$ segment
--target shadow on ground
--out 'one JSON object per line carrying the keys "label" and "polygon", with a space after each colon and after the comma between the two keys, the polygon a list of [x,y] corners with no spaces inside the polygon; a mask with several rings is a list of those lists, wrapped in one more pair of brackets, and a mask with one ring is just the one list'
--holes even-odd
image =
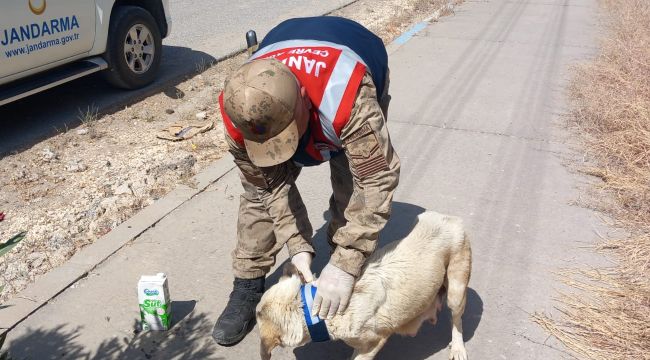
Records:
{"label": "shadow on ground", "polygon": [[35,329],[29,329],[26,335],[12,340],[9,348],[11,359],[89,359],[96,360],[110,358],[130,360],[143,359],[169,359],[173,358],[192,359],[224,359],[214,356],[217,352],[216,346],[209,336],[214,320],[208,319],[206,314],[193,312],[197,301],[174,301],[172,305],[174,312],[173,326],[168,332],[159,332],[155,331],[143,332],[139,331],[139,321],[134,319],[132,333],[114,337],[103,341],[94,352],[90,351],[77,342],[77,338],[85,331],[80,327],[70,329],[66,326],[61,326],[51,330]]}
{"label": "shadow on ground", "polygon": [[101,115],[112,114],[145,98],[162,91],[170,97],[177,98],[181,93],[174,87],[191,76],[210,68],[206,65],[217,61],[209,54],[184,47],[164,46],[162,62],[157,80],[152,84],[142,89],[130,91],[113,88],[105,82],[101,74],[94,74],[0,107],[0,122],[3,130],[0,134],[0,157],[26,149],[45,139],[80,125],[79,111],[94,110]]}

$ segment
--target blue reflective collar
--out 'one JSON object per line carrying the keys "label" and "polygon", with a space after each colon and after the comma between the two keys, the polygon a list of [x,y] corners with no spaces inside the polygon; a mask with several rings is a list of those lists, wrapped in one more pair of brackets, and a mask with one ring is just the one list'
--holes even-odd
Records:
{"label": "blue reflective collar", "polygon": [[323,342],[331,340],[324,320],[320,319],[317,314],[312,314],[311,310],[317,290],[318,289],[311,284],[301,285],[301,294],[304,317],[312,340],[314,342]]}

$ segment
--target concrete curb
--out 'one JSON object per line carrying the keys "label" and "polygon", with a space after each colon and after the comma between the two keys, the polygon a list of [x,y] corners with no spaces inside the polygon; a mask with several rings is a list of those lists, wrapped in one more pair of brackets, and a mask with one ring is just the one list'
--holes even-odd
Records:
{"label": "concrete curb", "polygon": [[[224,156],[193,177],[196,188],[180,186],[153,204],[138,213],[114,229],[74,255],[63,265],[53,269],[39,278],[7,303],[3,304],[2,315],[0,319],[0,336],[2,336],[76,282],[85,277],[94,269],[127,244],[134,240],[170,213],[203,191],[235,168],[229,155]],[[387,54],[392,54],[415,35],[428,26],[430,22],[438,20],[444,10],[453,10],[454,4],[448,3],[425,20],[414,25],[387,46]]]}
{"label": "concrete curb", "polygon": [[193,177],[196,187],[179,186],[153,204],[139,212],[110,232],[75,254],[64,264],[43,275],[8,302],[3,304],[2,315],[0,319],[0,336],[6,333],[80,279],[86,276],[99,265],[127,244],[134,240],[170,213],[205,190],[209,186],[216,182],[236,167],[228,155],[210,165],[205,169]]}

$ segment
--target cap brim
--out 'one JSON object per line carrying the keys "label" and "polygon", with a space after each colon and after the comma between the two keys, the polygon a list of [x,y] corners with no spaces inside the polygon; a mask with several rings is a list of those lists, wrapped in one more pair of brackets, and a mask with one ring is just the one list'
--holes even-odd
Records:
{"label": "cap brim", "polygon": [[292,121],[281,133],[261,143],[259,142],[244,139],[246,150],[251,162],[258,167],[267,167],[277,165],[290,159],[295,153],[299,143],[299,134],[296,122]]}

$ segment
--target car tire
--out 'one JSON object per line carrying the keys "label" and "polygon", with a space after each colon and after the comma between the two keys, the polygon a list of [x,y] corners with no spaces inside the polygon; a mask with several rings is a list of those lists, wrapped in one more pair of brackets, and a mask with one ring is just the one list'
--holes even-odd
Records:
{"label": "car tire", "polygon": [[154,81],[160,66],[162,51],[162,39],[159,28],[151,14],[142,8],[135,6],[119,6],[113,10],[110,21],[107,49],[105,57],[109,67],[104,73],[108,82],[117,87],[127,89],[135,89],[143,87]]}

